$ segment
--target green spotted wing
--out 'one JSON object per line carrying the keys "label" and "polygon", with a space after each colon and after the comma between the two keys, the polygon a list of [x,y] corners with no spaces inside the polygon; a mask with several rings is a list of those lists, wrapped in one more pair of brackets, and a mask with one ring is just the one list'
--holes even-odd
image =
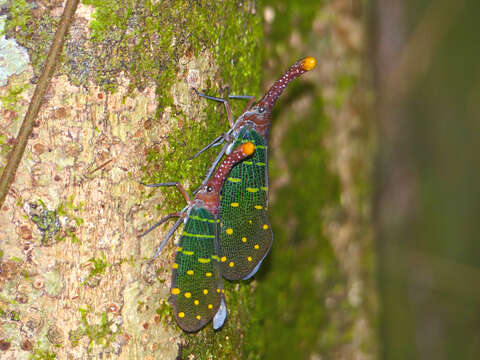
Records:
{"label": "green spotted wing", "polygon": [[251,141],[256,145],[255,154],[250,158],[241,162],[233,167],[222,188],[219,215],[220,222],[218,232],[221,273],[226,278],[230,280],[246,279],[253,275],[271,247],[273,239],[267,209],[267,151],[264,139],[255,130],[243,128],[236,143]]}
{"label": "green spotted wing", "polygon": [[223,291],[221,283],[216,245],[216,221],[212,214],[204,208],[195,206],[192,209],[185,225],[177,249],[173,269],[171,291],[171,300],[177,322],[183,330],[191,332],[197,331],[208,323],[218,311],[222,301]]}

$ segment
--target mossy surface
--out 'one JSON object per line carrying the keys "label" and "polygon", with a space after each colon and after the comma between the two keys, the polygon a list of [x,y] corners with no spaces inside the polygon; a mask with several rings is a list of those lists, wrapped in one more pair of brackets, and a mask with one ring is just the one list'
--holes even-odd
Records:
{"label": "mossy surface", "polygon": [[[258,94],[259,84],[261,76],[259,51],[262,38],[261,25],[259,16],[250,14],[247,7],[248,2],[236,1],[238,2],[211,3],[185,10],[185,27],[192,35],[192,42],[187,51],[193,50],[194,56],[201,56],[201,52],[205,50],[212,51],[219,71],[215,78],[210,79],[208,87],[199,90],[215,96],[226,95],[224,90],[227,86],[233,94]],[[191,157],[222,132],[228,130],[227,118],[222,104],[199,98],[191,94],[200,107],[204,107],[204,114],[201,119],[188,119],[183,126],[179,126],[187,116],[170,102],[159,103],[158,112],[159,116],[166,106],[170,106],[174,125],[169,137],[168,151],[165,147],[160,149],[154,148],[149,149],[145,170],[150,176],[147,182],[154,183],[169,181],[177,181],[194,190],[203,179],[209,164],[216,156],[215,150],[202,154],[200,158],[192,161]],[[161,208],[164,213],[177,211],[184,206],[184,200],[176,189],[165,190],[166,200]],[[232,101],[233,114],[239,115],[245,104],[243,101]],[[159,98],[171,98],[170,94],[162,86],[158,88]],[[216,19],[216,24],[212,24],[211,19]]]}
{"label": "mossy surface", "polygon": [[[153,119],[155,126],[162,126],[158,123],[166,107],[171,107],[172,124],[186,117],[175,105],[170,91],[178,73],[183,71],[178,60],[186,54],[193,57],[200,56],[206,50],[212,52],[220,72],[210,83],[220,83],[221,87],[228,86],[234,94],[258,94],[260,74],[260,46],[262,39],[261,22],[248,1],[219,2],[199,1],[125,1],[83,0],[82,4],[94,6],[94,11],[90,25],[91,34],[88,38],[83,31],[84,23],[74,23],[64,47],[62,66],[57,68],[57,75],[66,74],[72,84],[88,86],[88,81],[92,79],[106,91],[116,91],[120,78],[127,77],[129,89],[144,89],[153,82],[156,88],[158,107]],[[170,134],[169,149],[150,149],[147,158],[147,163],[153,163],[161,170],[149,180],[188,180],[194,184],[198,184],[213,153],[196,162],[187,159],[227,127],[225,115],[218,105],[198,100],[205,108],[206,122],[187,119],[186,125]],[[23,0],[12,0],[9,5],[9,15],[5,30],[8,37],[15,38],[17,42],[28,50],[34,72],[38,76],[56,28],[58,18],[51,15],[48,9],[39,10],[33,4]],[[221,88],[214,86],[205,90],[218,96]],[[232,105],[238,113],[244,104],[236,102]],[[179,204],[179,198],[171,204],[170,210]],[[151,168],[147,169],[151,176]]]}
{"label": "mossy surface", "polygon": [[4,108],[5,109],[13,111],[17,110],[17,104],[19,95],[28,87],[28,84],[24,84],[20,85],[14,85],[10,87],[9,86],[8,93],[4,96],[0,96],[0,99]]}
{"label": "mossy surface", "polygon": [[[270,67],[268,85],[290,64],[302,57],[309,55],[317,58],[317,68],[291,84],[277,104],[273,115],[269,148],[270,184],[270,214],[274,236],[273,248],[256,277],[257,284],[251,304],[249,332],[245,332],[244,351],[247,359],[274,359],[353,358],[354,354],[362,354],[371,359],[375,351],[364,347],[371,345],[354,330],[364,318],[363,298],[360,306],[349,297],[355,285],[364,288],[361,270],[367,272],[360,266],[349,269],[348,258],[353,257],[359,261],[372,262],[371,253],[363,248],[364,234],[369,232],[360,216],[350,226],[351,218],[359,215],[344,205],[342,197],[355,198],[355,206],[363,207],[368,198],[365,181],[367,168],[364,163],[351,164],[346,156],[341,163],[337,154],[351,149],[338,149],[335,126],[342,111],[349,110],[353,105],[351,99],[358,86],[361,76],[358,68],[351,65],[359,62],[359,54],[353,51],[338,51],[343,45],[339,39],[334,37],[335,19],[350,16],[357,21],[358,14],[337,10],[327,2],[305,3],[292,0],[283,2],[264,1],[267,17],[264,56]],[[362,242],[362,251],[350,253],[338,245],[343,231],[360,234],[348,245],[355,246]],[[355,144],[368,142],[367,137],[349,135]],[[356,112],[352,110],[349,124],[356,121]],[[340,174],[337,166],[348,170]],[[345,181],[345,173],[353,175]],[[357,166],[356,170],[350,171],[352,166]],[[362,256],[370,256],[369,261]]]}
{"label": "mossy surface", "polygon": [[33,351],[31,356],[30,359],[35,360],[52,360],[57,358],[55,353],[50,351],[51,350],[45,350],[37,348],[36,347]]}
{"label": "mossy surface", "polygon": [[[203,56],[205,51],[211,52],[219,70],[215,77],[209,80],[207,88],[200,90],[212,95],[225,95],[223,88],[228,87],[232,93],[258,95],[261,75],[260,66],[260,45],[263,39],[260,16],[254,13],[248,1],[222,2],[201,1],[197,2],[178,1],[156,2],[145,1],[133,7],[128,4],[120,9],[116,2],[92,1],[83,2],[95,6],[96,10],[92,24],[92,41],[102,44],[111,43],[122,37],[122,32],[130,39],[121,50],[127,52],[132,59],[127,72],[131,78],[130,85],[140,89],[153,79],[157,88],[158,106],[152,126],[161,126],[163,112],[167,109],[171,114],[170,123],[174,124],[168,138],[168,146],[150,148],[146,158],[144,181],[151,183],[169,181],[178,181],[193,189],[201,182],[209,163],[216,155],[214,150],[191,162],[189,158],[220,133],[229,129],[223,105],[198,98],[193,99],[205,110],[201,119],[190,119],[174,102],[170,90],[179,72],[183,71],[178,60],[187,53],[189,57]],[[238,326],[248,324],[246,303],[251,291],[249,284],[226,284],[228,306],[230,313],[226,326],[219,332],[213,332],[210,326],[194,335],[185,334],[186,344],[179,350],[183,359],[193,353],[197,359],[232,359],[242,347],[243,337],[238,335]],[[175,189],[168,189],[163,191],[167,200],[158,206],[162,214],[182,209],[185,202]],[[239,114],[246,103],[236,100],[232,105],[234,114]],[[109,64],[106,69],[116,69],[115,64]],[[118,19],[112,19],[112,14],[120,14]],[[112,28],[121,34],[112,34]],[[101,72],[98,81],[102,82]]]}
{"label": "mossy surface", "polygon": [[[149,182],[169,181],[173,180],[195,185],[199,184],[209,164],[215,155],[213,151],[192,162],[189,158],[220,133],[228,128],[223,106],[196,98],[201,107],[205,107],[205,115],[200,119],[187,119],[182,110],[174,104],[171,89],[178,73],[184,71],[179,63],[181,56],[198,57],[208,51],[212,53],[219,71],[210,81],[211,86],[203,90],[215,95],[222,95],[223,88],[228,86],[232,94],[258,94],[260,76],[260,45],[262,41],[261,19],[250,1],[215,2],[203,1],[125,1],[83,0],[82,4],[94,6],[89,37],[83,30],[87,24],[78,21],[74,22],[64,46],[61,66],[57,67],[56,75],[66,74],[73,85],[87,86],[92,79],[107,92],[117,91],[120,79],[127,78],[129,90],[144,89],[154,83],[159,106],[152,119],[154,126],[161,126],[162,114],[167,108],[172,115],[170,122],[174,125],[169,137],[168,149],[164,147],[148,149],[145,170]],[[6,36],[13,38],[28,51],[35,74],[39,75],[59,19],[48,9],[23,0],[12,0],[8,5],[8,17],[5,28]],[[176,194],[168,196],[163,211],[176,210],[183,200]],[[233,101],[234,113],[239,114],[244,105],[243,101]],[[185,121],[184,127],[178,124]]]}
{"label": "mossy surface", "polygon": [[[88,307],[84,308],[80,308],[81,318],[81,325],[76,330],[69,332],[69,339],[73,347],[77,346],[81,338],[85,336],[88,340],[88,349],[90,353],[95,347],[99,347],[103,348],[108,352],[112,352],[112,343],[119,334],[121,334],[119,326],[115,326],[114,317],[110,316],[107,312],[104,312],[100,315],[96,314],[92,314],[90,309]],[[88,320],[93,318],[96,320]]]}

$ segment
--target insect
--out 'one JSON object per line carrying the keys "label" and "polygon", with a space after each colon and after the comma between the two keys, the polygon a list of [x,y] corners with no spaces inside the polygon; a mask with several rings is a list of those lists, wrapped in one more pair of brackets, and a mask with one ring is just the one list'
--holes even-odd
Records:
{"label": "insect", "polygon": [[228,132],[218,137],[198,153],[194,157],[211,147],[220,145],[226,142],[208,172],[204,182],[208,181],[216,165],[224,154],[229,154],[236,145],[247,142],[255,143],[256,151],[252,158],[241,162],[234,166],[225,182],[222,190],[219,216],[220,226],[218,237],[220,254],[227,261],[220,263],[222,274],[226,279],[233,280],[247,279],[255,274],[268,253],[273,241],[273,236],[267,211],[268,203],[268,169],[267,154],[270,117],[275,103],[289,83],[296,78],[315,67],[317,61],[312,57],[305,57],[294,64],[275,82],[261,100],[254,105],[255,97],[245,96],[229,96],[229,98],[250,98],[246,109],[234,123],[230,106],[227,99],[212,97],[196,92],[199,96],[209,99],[223,102],[231,128]]}
{"label": "insect", "polygon": [[187,205],[182,211],[168,215],[139,237],[143,236],[164,222],[174,217],[180,217],[169,231],[154,255],[153,259],[156,258],[166,243],[183,221],[185,223],[178,245],[173,266],[170,300],[173,306],[176,320],[179,326],[187,332],[196,332],[213,319],[213,329],[219,329],[224,323],[226,316],[226,306],[223,294],[222,275],[219,264],[226,259],[219,255],[217,238],[218,234],[218,215],[221,187],[232,166],[252,155],[256,149],[252,142],[246,142],[237,147],[223,160],[218,169],[212,177],[196,194],[192,201],[181,184],[175,182],[145,185],[150,187],[171,186],[176,186],[185,198]]}

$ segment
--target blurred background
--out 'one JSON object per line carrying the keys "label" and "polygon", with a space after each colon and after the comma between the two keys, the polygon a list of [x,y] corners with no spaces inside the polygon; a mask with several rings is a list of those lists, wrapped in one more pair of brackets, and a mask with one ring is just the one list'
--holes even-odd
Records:
{"label": "blurred background", "polygon": [[255,310],[261,320],[245,341],[252,353],[261,353],[263,358],[344,359],[478,359],[480,355],[479,258],[480,242],[474,238],[479,232],[480,195],[478,179],[480,69],[476,32],[480,3],[476,1],[386,0],[369,1],[337,0],[305,3],[304,1],[262,1],[265,36],[264,58],[266,73],[263,88],[268,87],[281,72],[297,59],[307,55],[315,56],[319,61],[316,69],[291,85],[277,106],[271,130],[271,217],[274,227],[275,245],[257,280]]}
{"label": "blurred background", "polygon": [[374,73],[376,96],[376,123],[378,138],[375,172],[373,177],[374,215],[378,264],[379,294],[381,300],[379,330],[383,359],[478,359],[480,355],[478,271],[480,243],[476,238],[479,228],[477,217],[480,204],[478,187],[479,171],[477,156],[480,143],[478,133],[480,124],[478,114],[479,78],[478,48],[475,36],[480,8],[480,3],[475,1],[377,1],[372,4],[371,19],[373,26],[371,46],[368,58]]}

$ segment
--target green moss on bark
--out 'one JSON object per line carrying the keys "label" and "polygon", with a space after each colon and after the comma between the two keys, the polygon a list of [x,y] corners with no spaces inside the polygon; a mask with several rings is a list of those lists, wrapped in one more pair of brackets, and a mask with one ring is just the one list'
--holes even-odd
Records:
{"label": "green moss on bark", "polygon": [[[168,147],[148,149],[144,171],[145,182],[179,181],[194,189],[201,181],[216,153],[212,150],[193,162],[189,158],[220,133],[229,129],[223,106],[200,98],[194,99],[204,111],[200,119],[191,119],[175,104],[172,93],[172,85],[184,70],[179,61],[184,56],[198,58],[209,52],[214,60],[212,67],[219,69],[205,89],[199,89],[213,95],[222,95],[227,85],[234,94],[259,95],[261,72],[261,46],[263,38],[260,10],[254,8],[253,1],[157,1],[145,0],[141,1],[83,0],[82,4],[94,7],[88,36],[84,29],[89,25],[82,21],[75,21],[68,36],[56,75],[66,75],[73,85],[88,87],[92,79],[106,93],[117,91],[127,81],[130,90],[142,90],[149,86],[155,86],[159,106],[151,118],[152,126],[166,126],[162,121],[162,114],[167,108],[171,114],[170,123],[175,125],[168,135]],[[213,332],[210,326],[195,335],[185,335],[187,342],[181,349],[182,357],[193,354],[200,359],[212,358],[227,359],[238,357],[243,345],[244,338],[241,334],[249,331],[252,290],[251,282],[226,284],[227,304],[230,317],[221,332]],[[24,0],[13,0],[9,3],[10,11],[6,30],[8,37],[14,37],[29,53],[35,74],[39,74],[57,25],[58,19],[48,7],[40,11]],[[159,206],[162,214],[172,211],[177,211],[184,206],[183,199],[173,190],[164,190],[168,200]],[[233,101],[232,105],[234,114],[239,115],[245,105],[244,101]],[[168,316],[163,307],[160,312]]]}

